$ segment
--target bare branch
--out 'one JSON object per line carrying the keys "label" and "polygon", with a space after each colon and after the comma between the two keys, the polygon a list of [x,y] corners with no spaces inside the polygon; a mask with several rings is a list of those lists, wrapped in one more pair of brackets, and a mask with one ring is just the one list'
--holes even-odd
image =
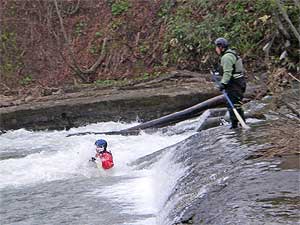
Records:
{"label": "bare branch", "polygon": [[[76,69],[77,70],[76,74],[82,73],[82,71],[78,65],[73,52],[70,45],[70,41],[69,40],[66,32],[64,26],[62,17],[59,9],[58,6],[57,0],[53,0],[55,5],[56,11],[59,18],[61,28],[65,41],[67,44],[67,49],[73,63],[73,65]],[[86,79],[82,79],[85,81],[86,81]],[[79,77],[82,78],[82,76]]]}
{"label": "bare branch", "polygon": [[97,68],[103,61],[105,57],[105,51],[107,40],[107,38],[104,38],[102,46],[101,53],[98,59],[97,60],[88,70],[84,71],[84,73],[91,73],[95,72],[95,71]]}
{"label": "bare branch", "polygon": [[269,57],[269,52],[272,46],[276,36],[278,35],[278,31],[276,31],[272,36],[271,40],[263,47],[263,51],[265,52],[265,58],[268,59]]}
{"label": "bare branch", "polygon": [[284,27],[281,21],[277,12],[275,12],[275,16],[274,16],[279,30],[283,35],[286,39],[290,39],[291,38],[289,32],[287,32],[287,31]]}
{"label": "bare branch", "polygon": [[284,18],[289,25],[295,36],[298,40],[300,44],[300,35],[299,33],[291,21],[287,14],[287,13],[281,4],[280,0],[276,0],[276,3],[278,7]]}
{"label": "bare branch", "polygon": [[290,73],[287,74],[292,77],[292,78],[300,83],[300,80],[298,79]]}
{"label": "bare branch", "polygon": [[47,18],[46,16],[47,23],[47,27],[50,34],[54,34],[53,35],[59,46],[61,45],[60,42],[58,35],[56,33],[52,27],[52,21],[51,23],[52,17],[52,8],[50,4],[48,8],[47,6]]}
{"label": "bare branch", "polygon": [[67,13],[68,15],[72,15],[76,13],[77,12],[79,8],[80,0],[78,0],[76,6],[71,8],[69,13],[69,10]]}
{"label": "bare branch", "polygon": [[87,81],[87,78],[84,76],[82,74],[79,70],[78,72],[78,69],[70,63],[68,61],[62,53],[60,50],[59,53],[64,61],[65,62],[66,62],[69,67],[82,81]]}

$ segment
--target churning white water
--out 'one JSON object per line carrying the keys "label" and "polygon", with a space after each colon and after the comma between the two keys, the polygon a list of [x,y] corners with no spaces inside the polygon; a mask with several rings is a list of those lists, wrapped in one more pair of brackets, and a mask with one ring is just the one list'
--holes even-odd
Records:
{"label": "churning white water", "polygon": [[[174,134],[158,132],[150,134],[142,133],[136,136],[106,135],[90,135],[66,137],[70,133],[90,131],[109,131],[125,129],[137,124],[127,124],[112,122],[94,124],[79,128],[74,128],[68,131],[45,131],[33,132],[22,129],[8,132],[0,136],[0,159],[1,224],[134,224],[157,224],[156,215],[162,209],[164,202],[171,191],[176,181],[184,173],[184,169],[170,161],[171,154],[166,154],[150,168],[139,170],[133,168],[130,163],[139,158],[179,142],[192,134],[193,130],[179,134]],[[95,153],[94,142],[99,138],[108,140],[108,148],[112,151],[115,165],[113,169],[105,172],[91,166],[89,160]],[[186,124],[181,123],[177,126],[181,128]],[[187,127],[191,125],[186,121]]]}

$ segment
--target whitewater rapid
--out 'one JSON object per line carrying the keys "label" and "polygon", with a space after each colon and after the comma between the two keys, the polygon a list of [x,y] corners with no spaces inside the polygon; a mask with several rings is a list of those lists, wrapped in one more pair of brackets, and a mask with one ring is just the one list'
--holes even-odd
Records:
{"label": "whitewater rapid", "polygon": [[[111,224],[157,224],[156,215],[162,207],[178,178],[184,174],[185,169],[181,165],[172,163],[170,153],[166,154],[151,167],[147,169],[137,170],[129,164],[141,157],[177,143],[185,139],[194,133],[189,122],[180,123],[172,128],[176,130],[185,129],[189,130],[180,134],[166,132],[142,133],[136,136],[106,135],[90,135],[66,137],[67,134],[89,131],[108,131],[125,129],[132,126],[137,125],[137,123],[128,124],[113,122],[93,124],[78,128],[73,128],[68,131],[41,131],[35,132],[22,129],[8,132],[0,136],[0,177],[1,181],[0,188],[2,200],[9,203],[2,213],[4,220],[2,224],[28,224],[25,215],[23,220],[14,220],[14,213],[10,213],[10,209],[18,209],[19,192],[32,190],[47,189],[42,195],[48,195],[57,188],[70,189],[89,189],[78,196],[78,190],[73,192],[69,189],[67,195],[94,200],[98,198],[100,203],[105,201],[108,205],[101,204],[101,210],[115,210],[114,214],[108,218]],[[111,171],[101,171],[91,166],[89,159],[95,154],[94,143],[99,138],[107,140],[109,148],[113,154],[115,165]],[[29,224],[39,224],[41,218],[37,214],[41,209],[50,207],[45,203],[39,206],[41,200],[36,199],[33,190],[32,199],[23,203],[32,207],[28,212],[35,219]],[[90,224],[84,215],[80,213],[79,219],[74,219],[73,224]],[[85,212],[84,205],[89,204],[88,199],[86,203],[75,203]],[[49,222],[49,224],[61,223],[64,219]],[[90,216],[91,221],[97,221],[97,217]],[[72,202],[60,207],[69,208]],[[13,193],[14,198],[10,198],[6,193]],[[99,224],[106,222],[103,217]],[[62,217],[58,212],[52,211],[57,214]],[[71,210],[71,214],[76,213]]]}

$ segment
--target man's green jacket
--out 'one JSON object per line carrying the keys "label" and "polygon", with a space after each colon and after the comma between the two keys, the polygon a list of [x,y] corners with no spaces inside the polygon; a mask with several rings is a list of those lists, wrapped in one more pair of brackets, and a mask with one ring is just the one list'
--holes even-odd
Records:
{"label": "man's green jacket", "polygon": [[230,49],[227,49],[222,55],[221,60],[222,74],[223,72],[221,83],[228,85],[230,80],[232,79],[236,79],[244,76],[244,70],[241,58],[237,55],[235,51]]}

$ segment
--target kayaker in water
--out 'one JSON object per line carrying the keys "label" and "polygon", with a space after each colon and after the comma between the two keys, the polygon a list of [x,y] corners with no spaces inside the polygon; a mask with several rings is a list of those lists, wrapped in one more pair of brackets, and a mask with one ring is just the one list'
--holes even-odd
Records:
{"label": "kayaker in water", "polygon": [[96,161],[97,158],[101,160],[103,169],[109,169],[113,167],[114,165],[112,153],[107,148],[107,143],[104,139],[100,139],[95,142],[96,148],[96,152],[95,157],[92,157],[92,161]]}

